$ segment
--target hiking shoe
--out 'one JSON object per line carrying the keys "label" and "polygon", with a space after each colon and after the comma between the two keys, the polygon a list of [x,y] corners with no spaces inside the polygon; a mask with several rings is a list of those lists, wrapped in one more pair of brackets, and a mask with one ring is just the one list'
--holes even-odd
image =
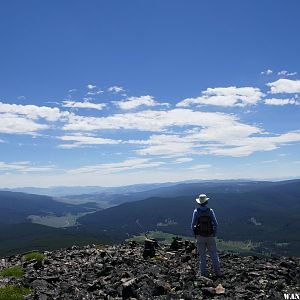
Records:
{"label": "hiking shoe", "polygon": [[219,279],[225,278],[224,277],[224,275],[222,274],[218,274],[220,275],[216,275],[212,276],[212,280],[215,281]]}
{"label": "hiking shoe", "polygon": [[209,278],[209,275],[206,273],[201,274],[201,272],[199,272],[196,274],[200,277],[204,277]]}

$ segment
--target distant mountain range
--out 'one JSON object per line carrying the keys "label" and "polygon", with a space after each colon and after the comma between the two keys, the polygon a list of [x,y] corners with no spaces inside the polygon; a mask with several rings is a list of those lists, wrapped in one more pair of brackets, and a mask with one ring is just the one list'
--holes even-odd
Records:
{"label": "distant mountain range", "polygon": [[[66,214],[82,214],[91,212],[98,209],[97,204],[93,203],[87,203],[79,205],[68,204],[56,201],[50,197],[46,196],[37,195],[14,192],[0,191],[0,256],[14,254],[33,249],[37,249],[41,250],[52,249],[69,246],[78,243],[82,245],[93,242],[100,241],[99,237],[92,236],[85,232],[83,228],[74,227],[63,229],[54,228],[31,223],[28,217],[32,215],[39,216],[62,216]],[[102,233],[102,241],[112,241]]]}
{"label": "distant mountain range", "polygon": [[44,188],[34,187],[4,188],[0,190],[7,191],[28,193],[32,194],[52,196],[53,197],[61,197],[69,195],[89,194],[96,193],[104,193],[111,194],[120,193],[137,192],[149,190],[160,187],[167,186],[171,186],[178,183],[155,183],[151,184],[138,184],[125,186],[115,187],[88,186],[64,186]]}
{"label": "distant mountain range", "polygon": [[101,193],[110,194],[120,194],[142,192],[160,188],[169,187],[182,184],[199,183],[205,184],[212,185],[220,183],[221,185],[226,184],[241,183],[245,182],[248,183],[257,181],[241,180],[186,180],[188,181],[172,182],[160,183],[138,184],[122,186],[113,187],[91,186],[58,186],[45,188],[35,187],[28,187],[6,188],[1,188],[0,190],[5,191],[20,192],[32,194],[52,196],[53,197],[61,197],[73,195],[92,194],[103,194]]}
{"label": "distant mountain range", "polygon": [[300,243],[299,239],[300,225],[300,180],[279,182],[251,182],[235,183],[221,182],[217,184],[211,183],[201,183],[183,184],[132,195],[132,199],[139,199],[143,197],[150,197],[143,200],[124,203],[114,207],[87,215],[78,220],[88,231],[108,233],[117,239],[121,240],[127,237],[141,232],[141,224],[145,231],[158,229],[167,232],[185,235],[191,235],[190,224],[193,209],[197,206],[195,199],[199,192],[205,192],[210,196],[209,205],[215,210],[219,223],[219,237],[228,240],[250,240],[262,243],[262,247],[278,253],[300,255]]}
{"label": "distant mountain range", "polygon": [[[210,197],[209,204],[215,211],[220,225],[218,236],[225,240],[245,241],[250,240],[258,243],[261,251],[267,251],[279,254],[300,256],[300,243],[299,239],[300,221],[300,180],[296,180],[276,182],[260,181],[211,181],[189,182],[128,186],[108,189],[101,192],[65,196],[61,199],[47,196],[5,191],[0,192],[0,255],[32,247],[36,248],[59,247],[79,242],[108,242],[121,241],[135,234],[139,234],[143,231],[158,230],[171,233],[191,236],[190,226],[192,211],[197,205],[194,199],[201,193],[206,193]],[[32,215],[44,217],[53,216],[62,216],[69,214],[79,217],[74,227],[66,228],[53,228],[31,223],[28,217]],[[81,191],[73,188],[71,192]],[[78,202],[82,203],[78,205],[72,204]],[[65,203],[57,200],[69,201]]]}
{"label": "distant mountain range", "polygon": [[57,201],[50,197],[38,195],[15,192],[0,191],[0,224],[6,224],[28,222],[28,215],[35,215],[44,216],[52,214],[53,215],[60,216],[64,215],[68,213],[74,214],[91,212],[97,210],[97,204],[93,203],[87,203],[78,205],[68,204]]}
{"label": "distant mountain range", "polygon": [[156,185],[149,189],[152,185],[146,185],[143,190],[133,189],[127,187],[119,188],[101,192],[76,195],[73,194],[62,197],[61,201],[68,201],[69,203],[96,202],[101,206],[104,202],[108,206],[114,206],[123,203],[141,200],[152,197],[172,197],[190,195],[195,195],[199,194],[201,190],[207,192],[221,192],[226,193],[231,192],[238,193],[257,189],[261,187],[270,186],[274,185],[274,182],[254,181],[230,180],[223,181],[216,180],[212,181],[182,182],[174,184]]}

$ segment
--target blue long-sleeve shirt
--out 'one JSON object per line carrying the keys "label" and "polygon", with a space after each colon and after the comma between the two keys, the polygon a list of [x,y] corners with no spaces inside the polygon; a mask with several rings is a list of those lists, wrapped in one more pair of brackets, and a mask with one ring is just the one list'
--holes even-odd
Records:
{"label": "blue long-sleeve shirt", "polygon": [[208,212],[211,218],[214,232],[214,235],[218,234],[217,233],[218,223],[214,213],[213,209],[210,208],[206,206],[200,206],[194,210],[192,218],[191,227],[191,228],[194,233],[194,227],[197,223],[198,218],[201,213],[209,210],[209,212]]}

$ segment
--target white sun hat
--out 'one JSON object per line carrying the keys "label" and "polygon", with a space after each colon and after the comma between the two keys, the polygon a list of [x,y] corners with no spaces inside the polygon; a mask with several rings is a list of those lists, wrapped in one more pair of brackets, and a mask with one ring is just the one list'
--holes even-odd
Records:
{"label": "white sun hat", "polygon": [[209,198],[204,194],[200,194],[198,198],[196,198],[196,202],[200,204],[203,204],[207,202]]}

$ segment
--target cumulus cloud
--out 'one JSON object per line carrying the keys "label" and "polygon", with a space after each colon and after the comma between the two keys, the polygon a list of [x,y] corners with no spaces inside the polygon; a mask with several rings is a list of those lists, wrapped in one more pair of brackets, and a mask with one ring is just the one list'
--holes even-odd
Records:
{"label": "cumulus cloud", "polygon": [[68,144],[62,144],[58,146],[59,148],[68,149],[90,145],[99,145],[110,144],[110,145],[114,144],[118,144],[122,141],[121,140],[117,140],[102,138],[100,137],[90,136],[80,134],[76,134],[72,135],[65,135],[57,138],[63,141],[71,141],[74,143]]}
{"label": "cumulus cloud", "polygon": [[224,126],[220,125],[215,125],[204,128],[198,128],[188,131],[184,134],[172,135],[163,134],[150,136],[150,138],[143,140],[131,140],[127,142],[143,147],[135,151],[141,155],[146,155],[172,157],[178,157],[185,153],[196,155],[212,155],[238,157],[248,156],[256,152],[261,152],[274,150],[281,146],[295,143],[300,141],[300,131],[290,132],[281,135],[265,136],[265,133],[258,127],[240,123],[236,120],[232,120],[232,124],[228,123]]}
{"label": "cumulus cloud", "polygon": [[[163,134],[155,134],[145,139],[127,140],[122,143],[134,144],[138,147],[135,152],[140,155],[146,155],[170,157],[181,157],[182,153],[230,156],[236,157],[247,156],[258,151],[270,151],[288,143],[295,143],[300,135],[297,133],[266,137],[262,129],[256,126],[242,123],[236,116],[229,114],[194,111],[187,109],[174,109],[166,111],[145,111],[133,113],[117,114],[108,117],[94,118],[79,116],[70,116],[70,122],[65,125],[65,130],[94,131],[108,129],[132,129],[141,131],[160,132]],[[166,134],[171,129],[178,134]]]}
{"label": "cumulus cloud", "polygon": [[219,125],[224,126],[230,124],[237,119],[236,116],[227,114],[196,111],[188,109],[176,109],[163,111],[153,110],[149,110],[131,113],[116,114],[105,117],[90,117],[70,115],[68,119],[68,123],[64,126],[63,130],[80,131],[92,131],[108,129],[133,129],[141,131],[162,131],[175,126],[179,127],[198,126],[215,126]]}
{"label": "cumulus cloud", "polygon": [[108,88],[107,91],[113,93],[120,93],[125,92],[125,89],[123,87],[119,86],[112,86]]}
{"label": "cumulus cloud", "polygon": [[1,133],[10,134],[18,134],[35,135],[38,131],[47,129],[49,126],[45,124],[40,124],[30,119],[13,114],[7,114],[9,113],[1,114],[0,112],[0,131]]}
{"label": "cumulus cloud", "polygon": [[7,113],[9,114],[13,114],[25,117],[29,119],[34,119],[32,120],[41,119],[39,118],[44,119],[48,121],[56,121],[60,119],[68,116],[70,114],[67,112],[62,112],[57,108],[46,107],[46,106],[27,105],[9,104],[0,102],[0,114]]}
{"label": "cumulus cloud", "polygon": [[[163,164],[148,159],[147,156],[160,156],[164,158],[173,158],[173,163],[183,163],[192,161],[194,159],[185,156],[208,155],[213,155],[239,157],[246,156],[259,151],[271,151],[281,146],[299,142],[300,135],[298,131],[284,133],[280,135],[266,134],[263,129],[255,125],[243,123],[236,115],[217,112],[208,112],[185,107],[192,105],[210,104],[228,107],[255,105],[265,96],[258,88],[250,87],[227,87],[225,88],[210,88],[203,92],[201,97],[186,99],[177,104],[176,108],[170,108],[160,109],[155,106],[168,106],[168,103],[159,103],[151,96],[132,97],[113,103],[125,111],[118,113],[105,113],[92,116],[84,115],[77,115],[73,112],[63,111],[56,107],[29,105],[8,104],[0,102],[0,132],[8,134],[27,134],[36,135],[40,130],[51,129],[64,131],[54,135],[62,135],[56,138],[63,142],[57,147],[67,149],[97,145],[131,145],[133,153],[143,156],[143,162],[136,165],[145,167],[156,166]],[[272,92],[297,90],[300,81],[294,80],[280,79],[268,84]],[[71,108],[88,108],[101,110],[105,107],[104,103],[92,103],[90,98],[85,98],[80,101],[67,100],[63,101],[63,106]],[[289,99],[270,98],[263,101],[268,105],[298,105],[297,94]],[[143,111],[127,111],[138,107],[145,107]],[[122,140],[115,138],[116,134],[122,133]],[[97,91],[96,85],[91,87],[91,92]],[[109,164],[101,164],[100,166],[109,168]],[[110,138],[110,134],[114,134],[114,138]],[[117,92],[117,88],[110,91]],[[95,173],[101,170],[96,168]],[[105,138],[101,136],[105,133]]]}
{"label": "cumulus cloud", "polygon": [[65,121],[71,113],[64,111],[60,111],[59,108],[53,108],[44,106],[28,105],[9,104],[0,102],[0,132],[10,134],[24,134],[35,135],[38,131],[48,129],[50,125],[45,123],[46,122]]}
{"label": "cumulus cloud", "polygon": [[183,100],[176,105],[179,107],[187,107],[191,105],[211,105],[227,107],[233,107],[235,106],[240,107],[244,107],[248,105],[254,105],[261,100],[264,95],[259,88],[249,87],[240,87],[230,86],[232,87],[209,88],[205,91],[202,92],[202,96],[194,98],[188,98]]}
{"label": "cumulus cloud", "polygon": [[266,70],[261,72],[261,75],[270,75],[274,72],[272,70],[268,69]]}
{"label": "cumulus cloud", "polygon": [[172,157],[181,156],[183,152],[184,153],[188,153],[191,154],[196,152],[194,151],[193,150],[194,144],[183,140],[179,143],[175,144],[176,143],[171,143],[159,144],[147,146],[146,147],[142,149],[136,150],[136,154],[137,153],[141,155],[152,155],[161,156]]}
{"label": "cumulus cloud", "polygon": [[130,158],[121,162],[111,163],[99,164],[88,166],[81,167],[76,169],[69,170],[69,173],[75,174],[84,173],[94,173],[105,174],[116,173],[134,170],[140,169],[151,168],[160,166],[164,164],[164,162],[154,161],[149,160],[151,159],[143,158]]}
{"label": "cumulus cloud", "polygon": [[252,153],[257,152],[271,151],[276,149],[280,146],[300,142],[300,131],[293,131],[295,132],[290,132],[275,136],[270,136],[266,137],[264,136],[260,136],[250,137],[225,143],[221,146],[216,145],[210,146],[207,150],[209,154],[220,155],[224,156],[241,157],[251,155]]}
{"label": "cumulus cloud", "polygon": [[[231,118],[220,120],[216,120],[221,116],[210,113],[211,120],[214,119],[214,122],[206,122],[203,114],[202,122],[194,125],[199,125],[191,130],[187,130],[187,132],[175,135],[173,134],[167,134],[153,135],[145,140],[130,140],[128,143],[144,146],[140,149],[136,150],[138,154],[143,155],[176,156],[182,156],[182,153],[197,154],[211,154],[214,149],[218,149],[228,145],[235,145],[235,143],[247,139],[249,136],[262,132],[258,127],[240,123],[237,119],[230,115]],[[192,124],[192,116],[189,116],[189,118],[185,118],[187,124]]]}
{"label": "cumulus cloud", "polygon": [[284,79],[282,78],[278,80],[273,82],[268,83],[267,86],[269,86],[271,88],[270,93],[274,94],[279,93],[300,93],[300,80],[296,80]]}
{"label": "cumulus cloud", "polygon": [[104,93],[104,91],[100,89],[96,90],[95,89],[93,90],[88,91],[86,95],[88,96],[92,96],[97,95]]}
{"label": "cumulus cloud", "polygon": [[97,86],[96,85],[88,84],[87,87],[89,90],[92,90],[96,88]]}
{"label": "cumulus cloud", "polygon": [[227,122],[223,127],[221,124],[215,124],[207,127],[194,130],[195,131],[188,135],[189,141],[193,141],[216,142],[224,144],[231,144],[237,142],[246,138],[252,135],[261,133],[263,131],[256,126],[241,123],[237,120],[231,120],[231,122]]}
{"label": "cumulus cloud", "polygon": [[277,73],[277,75],[282,76],[293,76],[297,74],[297,72],[291,72],[289,73],[288,71],[284,70],[280,71]]}
{"label": "cumulus cloud", "polygon": [[64,100],[66,101],[63,101],[63,107],[76,108],[86,108],[91,109],[102,110],[105,106],[106,108],[106,104],[102,103],[100,103],[98,104],[87,101],[81,102],[68,100]]}
{"label": "cumulus cloud", "polygon": [[294,98],[290,99],[286,99],[272,98],[268,98],[270,99],[265,99],[265,104],[268,105],[282,106],[287,105],[299,105],[299,102],[295,99]]}
{"label": "cumulus cloud", "polygon": [[167,103],[160,103],[156,101],[155,101],[153,96],[145,95],[147,96],[134,97],[130,97],[126,100],[120,101],[113,101],[114,104],[120,108],[124,110],[128,110],[136,108],[140,106],[146,106],[150,107],[157,106],[169,106],[169,104]]}
{"label": "cumulus cloud", "polygon": [[192,153],[194,145],[193,142],[188,141],[179,135],[169,135],[163,134],[159,135],[151,135],[148,139],[144,140],[130,140],[126,143],[138,145],[143,145],[143,148],[136,150],[136,153],[143,155],[155,155],[171,157],[182,156],[182,153]]}

